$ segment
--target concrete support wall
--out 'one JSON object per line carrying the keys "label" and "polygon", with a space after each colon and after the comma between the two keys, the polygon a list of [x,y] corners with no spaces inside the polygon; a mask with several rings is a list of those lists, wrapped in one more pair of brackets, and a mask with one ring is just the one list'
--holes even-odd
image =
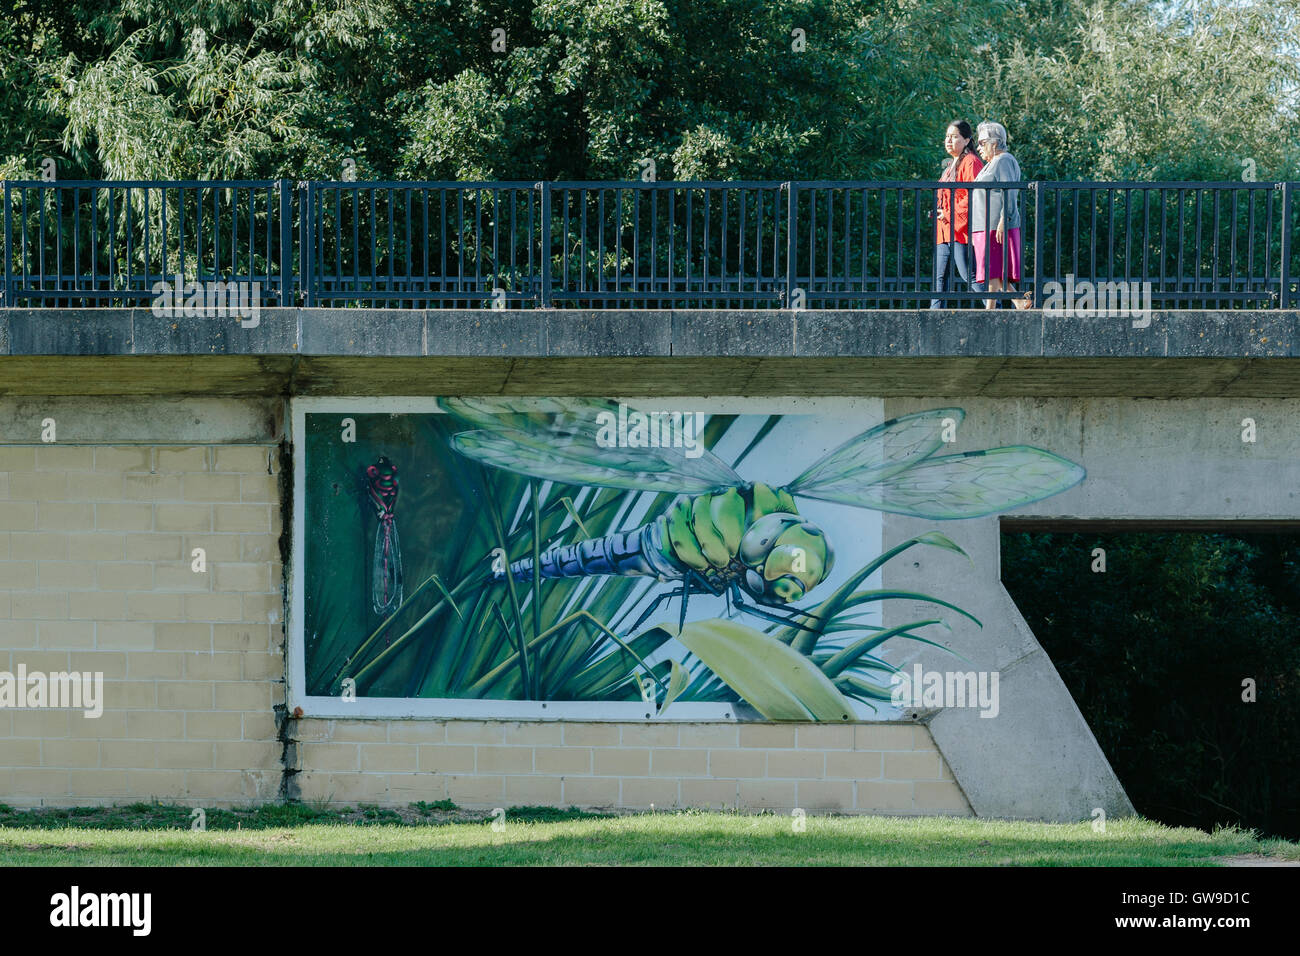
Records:
{"label": "concrete support wall", "polygon": [[[283,709],[283,624],[279,440],[275,427],[278,402],[98,402],[49,400],[30,403],[0,402],[0,421],[6,425],[0,449],[0,670],[45,673],[75,671],[103,673],[103,714],[91,719],[78,710],[0,709],[0,800],[15,805],[79,805],[157,799],[212,805],[276,799],[284,780],[276,707]],[[6,443],[27,432],[34,437],[53,418],[55,443]],[[205,571],[194,571],[194,549],[202,549]]]}
{"label": "concrete support wall", "polygon": [[[1300,519],[1300,401],[1276,399],[1226,400],[1037,399],[1004,400],[935,398],[886,402],[890,417],[950,403],[967,410],[954,451],[1023,443],[1042,446],[1081,463],[1088,469],[1087,479],[1073,490],[1015,512],[1019,516],[1187,521],[1206,519],[1267,521]],[[973,709],[947,709],[934,716],[928,726],[978,815],[1074,820],[1089,819],[1098,806],[1111,816],[1133,810],[1070,694],[999,580],[1000,521],[991,518],[948,523],[941,528],[971,556],[971,563],[951,553],[925,548],[913,549],[886,574],[889,585],[933,592],[936,580],[946,585],[937,595],[954,601],[983,621],[984,627],[954,618],[953,633],[942,641],[984,670],[1000,672],[1001,711],[996,719],[981,719]],[[887,547],[935,527],[935,523],[887,514],[885,528]],[[911,657],[927,669],[969,669],[942,652],[922,648]],[[900,623],[923,608],[889,607],[885,624]],[[1077,556],[1079,574],[1091,574],[1091,547]],[[1256,423],[1256,442],[1242,442],[1243,419]],[[1109,573],[1140,574],[1142,569],[1111,569]]]}

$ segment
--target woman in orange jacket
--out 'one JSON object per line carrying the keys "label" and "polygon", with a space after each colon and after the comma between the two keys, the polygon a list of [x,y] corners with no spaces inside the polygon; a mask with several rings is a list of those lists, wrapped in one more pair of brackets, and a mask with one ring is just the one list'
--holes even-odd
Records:
{"label": "woman in orange jacket", "polygon": [[[954,264],[963,281],[969,284],[972,274],[972,259],[969,248],[969,190],[940,189],[937,196],[934,292],[939,293],[949,290],[952,268]],[[969,182],[974,180],[984,166],[975,151],[970,124],[963,120],[955,120],[947,127],[944,146],[950,157],[941,178],[941,182]],[[931,300],[930,307],[936,309],[944,307],[943,300],[936,297]]]}

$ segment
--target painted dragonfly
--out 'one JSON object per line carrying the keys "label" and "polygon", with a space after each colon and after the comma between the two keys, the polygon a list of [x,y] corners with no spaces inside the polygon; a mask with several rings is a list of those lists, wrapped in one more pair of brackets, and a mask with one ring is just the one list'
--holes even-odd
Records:
{"label": "painted dragonfly", "polygon": [[372,607],[376,614],[390,613],[402,604],[403,581],[400,545],[395,519],[395,506],[399,490],[396,467],[387,457],[381,456],[378,461],[365,469],[365,491],[376,512],[378,521],[372,555]]}
{"label": "painted dragonfly", "polygon": [[[637,528],[549,548],[539,555],[540,578],[604,575],[649,575],[681,586],[656,598],[632,628],[632,632],[665,600],[680,596],[682,626],[691,593],[727,594],[738,609],[784,624],[809,613],[790,608],[829,576],[835,555],[824,530],[800,515],[794,498],[801,497],[923,518],[963,520],[1005,511],[1061,493],[1085,479],[1084,468],[1047,450],[1021,445],[939,456],[946,430],[953,430],[965,417],[961,408],[940,408],[892,419],[847,440],[782,487],[749,481],[704,447],[612,447],[600,428],[619,407],[610,402],[558,399],[440,399],[442,408],[473,428],[452,436],[454,450],[486,465],[553,482],[679,495],[659,517]],[[532,580],[533,562],[530,556],[510,563],[507,571],[518,581]],[[503,580],[508,568],[498,558],[491,579]]]}

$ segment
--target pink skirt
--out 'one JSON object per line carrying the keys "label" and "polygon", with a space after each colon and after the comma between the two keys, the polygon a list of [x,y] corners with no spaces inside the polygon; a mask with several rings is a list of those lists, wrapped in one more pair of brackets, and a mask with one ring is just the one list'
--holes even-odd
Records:
{"label": "pink skirt", "polygon": [[[1003,278],[1003,265],[1004,253],[1003,244],[997,241],[996,233],[972,232],[971,239],[975,251],[976,267],[975,281],[984,282],[991,278]],[[1021,280],[1021,229],[1017,227],[1007,231],[1006,255],[1010,282],[1017,283]]]}

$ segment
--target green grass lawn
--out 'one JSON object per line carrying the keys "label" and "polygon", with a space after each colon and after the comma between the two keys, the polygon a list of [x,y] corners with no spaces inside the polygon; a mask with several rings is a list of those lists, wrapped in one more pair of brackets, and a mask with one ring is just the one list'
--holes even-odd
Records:
{"label": "green grass lawn", "polygon": [[124,807],[18,811],[0,805],[0,865],[555,865],[634,864],[738,866],[757,865],[1018,865],[1183,866],[1214,865],[1222,857],[1255,854],[1300,861],[1300,844],[1260,840],[1246,831],[1178,829],[1139,819],[1109,821],[1104,833],[1094,832],[1090,823],[1055,824],[940,818],[808,816],[800,833],[789,815],[688,812],[610,815],[539,808],[513,808],[495,830],[490,813],[461,810],[446,802],[393,810],[367,806],[343,810],[295,805],[207,811],[205,832],[190,831],[191,809],[174,805],[136,804]]}

